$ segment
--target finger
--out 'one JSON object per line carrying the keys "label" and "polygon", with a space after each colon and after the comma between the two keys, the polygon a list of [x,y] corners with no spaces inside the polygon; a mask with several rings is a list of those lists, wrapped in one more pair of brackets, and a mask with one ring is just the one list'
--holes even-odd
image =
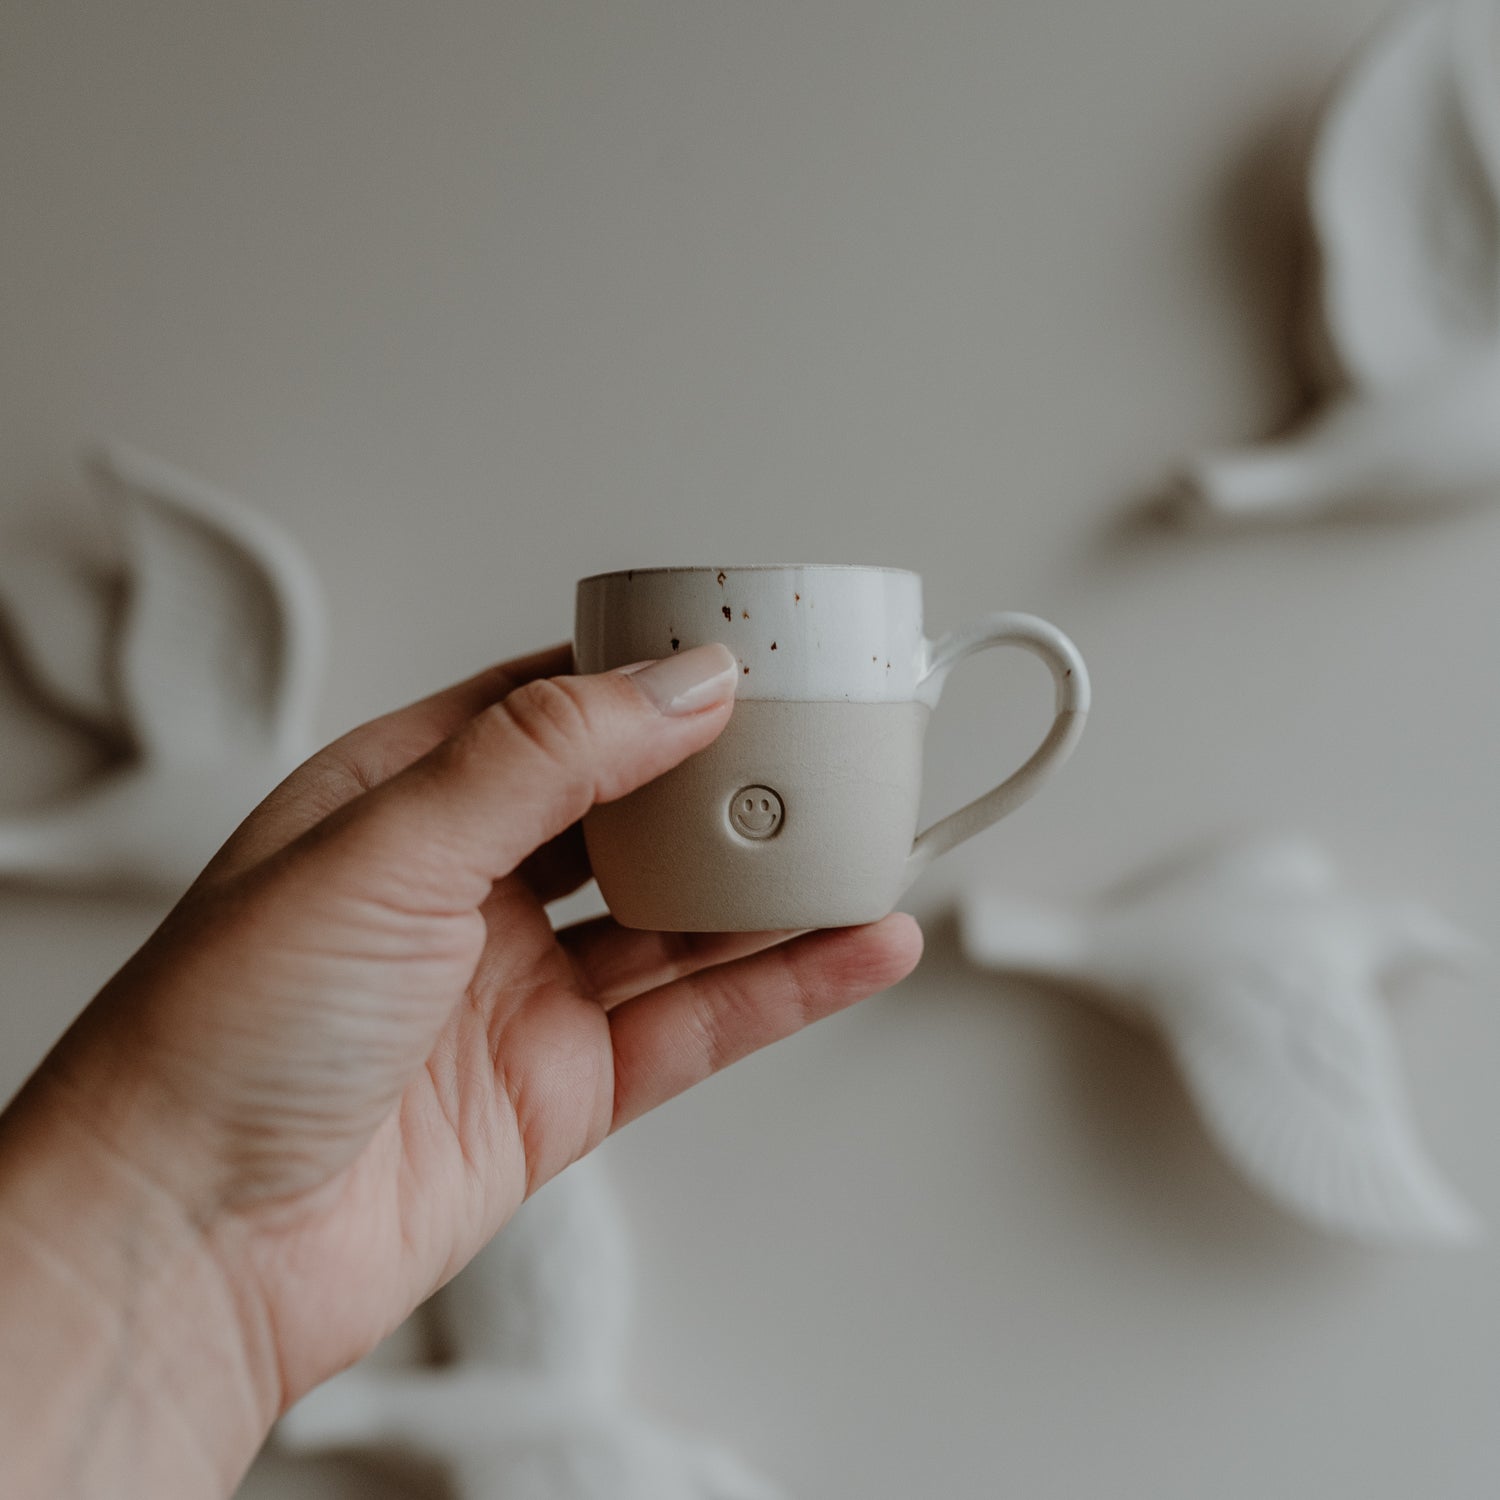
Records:
{"label": "finger", "polygon": [[664,772],[713,740],[728,721],[739,671],[735,657],[723,645],[706,645],[637,669],[587,676],[536,679],[489,706],[422,759],[352,804],[342,822],[314,833],[377,900],[382,896],[439,910],[477,905],[493,882],[512,872],[530,855],[579,820],[593,804],[618,798]]}
{"label": "finger", "polygon": [[575,824],[528,856],[521,864],[517,872],[539,902],[545,905],[574,893],[593,877],[581,825]]}
{"label": "finger", "polygon": [[614,1129],[618,1128],[739,1059],[897,982],[915,967],[922,950],[921,931],[908,915],[894,914],[870,926],[813,933],[755,955],[677,981],[618,1005],[609,1015],[615,1059]]}
{"label": "finger", "polygon": [[572,646],[563,642],[518,659],[495,665],[417,701],[355,728],[332,745],[359,767],[368,785],[381,784],[433,749],[481,711],[527,683],[573,671]]}
{"label": "finger", "polygon": [[230,878],[281,849],[341,807],[415,763],[482,710],[525,683],[572,670],[572,647],[564,643],[512,661],[497,664],[442,690],[354,728],[313,755],[275,788],[237,829],[204,871],[204,882]]}
{"label": "finger", "polygon": [[607,1008],[679,978],[762,951],[799,935],[793,932],[679,933],[626,929],[611,917],[603,916],[572,925],[558,932],[558,940],[590,992]]}

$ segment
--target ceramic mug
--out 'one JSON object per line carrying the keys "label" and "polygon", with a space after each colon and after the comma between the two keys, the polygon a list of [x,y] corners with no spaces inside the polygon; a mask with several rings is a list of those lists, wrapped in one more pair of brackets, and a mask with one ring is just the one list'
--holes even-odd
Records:
{"label": "ceramic mug", "polygon": [[[733,715],[716,742],[622,800],[594,807],[583,823],[594,874],[613,915],[627,927],[675,931],[783,930],[859,924],[884,916],[928,862],[1020,806],[1071,753],[1082,731],[1090,695],[1085,665],[1073,644],[1056,627],[1030,615],[999,612],[932,642],[923,635],[922,579],[908,570],[852,565],[647,568],[596,575],[577,584],[574,648],[578,671],[597,673],[717,641],[734,651],[741,670]],[[1045,660],[1056,683],[1055,720],[1038,750],[1002,783],[918,835],[924,735],[950,668],[975,651],[1001,645],[1020,646]]]}

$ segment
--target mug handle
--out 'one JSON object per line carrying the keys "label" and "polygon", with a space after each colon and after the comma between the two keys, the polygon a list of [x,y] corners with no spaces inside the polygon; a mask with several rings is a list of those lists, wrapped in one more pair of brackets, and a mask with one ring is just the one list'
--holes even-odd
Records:
{"label": "mug handle", "polygon": [[943,818],[916,837],[905,869],[908,886],[934,859],[1001,819],[1030,798],[1074,750],[1082,733],[1090,703],[1090,685],[1085,663],[1073,642],[1055,626],[1028,613],[998,612],[924,645],[925,669],[918,684],[917,699],[935,709],[947,672],[962,659],[993,646],[1018,646],[1040,657],[1051,670],[1056,690],[1055,716],[1049,732],[1028,760],[996,787]]}

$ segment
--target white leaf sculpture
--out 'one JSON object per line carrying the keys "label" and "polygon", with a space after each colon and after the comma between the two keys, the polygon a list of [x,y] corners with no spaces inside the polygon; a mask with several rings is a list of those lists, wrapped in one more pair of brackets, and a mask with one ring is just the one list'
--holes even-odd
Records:
{"label": "white leaf sculpture", "polygon": [[1161,1032],[1213,1139],[1249,1180],[1288,1210],[1324,1230],[1374,1241],[1463,1242],[1477,1235],[1477,1220],[1432,1167],[1415,1134],[1390,1030],[1376,994],[1380,981],[1398,970],[1438,965],[1472,967],[1478,946],[1424,906],[1363,901],[1343,889],[1325,855],[1305,842],[1285,837],[1232,846],[1139,877],[1090,906],[1064,910],[981,890],[967,898],[960,911],[961,940],[968,957],[983,967],[1046,976],[1073,984]]}
{"label": "white leaf sculpture", "polygon": [[1354,67],[1326,113],[1311,166],[1310,207],[1321,263],[1317,349],[1331,376],[1327,402],[1305,425],[1280,440],[1198,458],[1183,477],[1199,512],[1229,518],[1300,516],[1358,505],[1399,507],[1500,492],[1500,0],[1437,0],[1399,13]]}
{"label": "white leaf sculpture", "polygon": [[56,884],[179,889],[188,883],[235,824],[312,747],[314,711],[322,672],[324,630],[320,591],[310,565],[293,541],[271,521],[201,482],[126,447],[110,444],[91,457],[88,467],[120,538],[121,562],[117,573],[91,570],[71,559],[6,551],[0,555],[0,608],[23,670],[36,692],[61,715],[124,749],[123,762],[58,806],[0,820],[0,877]]}
{"label": "white leaf sculpture", "polygon": [[354,1368],[310,1393],[280,1421],[278,1446],[292,1454],[332,1451],[396,1452],[434,1462],[445,1472],[455,1500],[782,1500],[781,1493],[716,1445],[658,1424],[640,1413],[623,1393],[623,1359],[633,1290],[623,1222],[596,1158],[577,1162],[528,1201],[484,1251],[428,1304],[455,1363],[434,1369]]}

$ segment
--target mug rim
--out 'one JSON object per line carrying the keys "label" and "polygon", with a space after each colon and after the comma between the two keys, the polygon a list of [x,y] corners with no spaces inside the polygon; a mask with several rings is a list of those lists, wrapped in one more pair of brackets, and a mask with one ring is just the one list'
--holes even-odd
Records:
{"label": "mug rim", "polygon": [[891,574],[920,578],[920,574],[912,569],[873,564],[851,563],[763,563],[741,564],[671,565],[613,569],[586,576],[578,580],[578,586],[615,578],[632,578],[639,575],[650,576],[702,573],[745,573],[838,571]]}

